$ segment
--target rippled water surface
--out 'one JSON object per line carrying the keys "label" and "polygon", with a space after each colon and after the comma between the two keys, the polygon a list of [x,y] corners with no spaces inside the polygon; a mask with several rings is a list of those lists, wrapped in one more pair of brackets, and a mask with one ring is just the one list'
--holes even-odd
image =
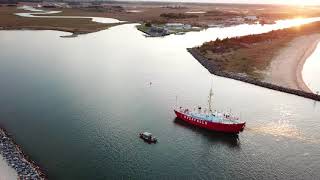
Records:
{"label": "rippled water surface", "polygon": [[[264,32],[291,25],[286,22],[281,24],[265,26],[255,25],[243,25],[235,27],[210,29],[202,32],[190,32],[183,36],[172,35],[164,38],[147,38],[131,24],[118,26],[107,30],[72,38],[60,38],[68,33],[53,31],[0,31],[0,85],[1,89],[0,102],[0,124],[13,134],[15,139],[32,158],[47,170],[50,179],[114,179],[134,177],[138,179],[175,179],[179,178],[212,179],[318,179],[320,175],[319,129],[320,109],[319,103],[299,97],[224,78],[213,76],[214,104],[215,108],[223,110],[231,109],[247,121],[247,128],[237,137],[226,136],[191,127],[175,119],[173,109],[177,94],[181,105],[192,107],[198,105],[205,105],[212,78],[208,71],[204,68],[186,51],[186,47],[192,47],[212,39]],[[160,143],[153,145],[146,144],[136,136],[141,131],[150,131],[158,137]]]}

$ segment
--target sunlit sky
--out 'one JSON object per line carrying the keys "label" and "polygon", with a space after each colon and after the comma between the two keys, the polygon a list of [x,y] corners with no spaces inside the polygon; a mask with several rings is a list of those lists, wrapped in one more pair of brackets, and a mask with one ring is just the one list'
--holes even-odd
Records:
{"label": "sunlit sky", "polygon": [[[169,1],[178,2],[202,2],[219,3],[240,3],[259,4],[279,4],[298,5],[320,5],[320,0],[151,0],[154,1],[164,1],[171,2]],[[152,1],[150,0],[140,0],[143,1]],[[136,1],[138,0],[134,0]]]}

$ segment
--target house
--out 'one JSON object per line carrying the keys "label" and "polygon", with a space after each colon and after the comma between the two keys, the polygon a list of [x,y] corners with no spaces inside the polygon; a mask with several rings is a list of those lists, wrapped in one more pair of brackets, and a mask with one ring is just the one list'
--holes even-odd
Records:
{"label": "house", "polygon": [[240,17],[239,17],[232,18],[232,21],[237,22],[244,22],[246,20],[244,18]]}
{"label": "house", "polygon": [[254,21],[258,20],[257,16],[249,15],[250,16],[245,16],[244,18],[245,20]]}
{"label": "house", "polygon": [[169,34],[167,30],[161,27],[153,26],[149,29],[148,35],[149,34],[152,36],[164,36]]}
{"label": "house", "polygon": [[192,28],[192,26],[188,24],[176,23],[166,23],[165,26],[167,29],[176,30],[187,30]]}

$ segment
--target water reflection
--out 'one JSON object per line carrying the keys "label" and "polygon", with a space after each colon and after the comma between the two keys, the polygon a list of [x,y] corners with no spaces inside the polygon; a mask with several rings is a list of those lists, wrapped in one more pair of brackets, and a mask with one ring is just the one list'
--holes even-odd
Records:
{"label": "water reflection", "polygon": [[193,131],[194,132],[198,134],[200,134],[204,137],[210,142],[217,144],[217,143],[227,145],[228,147],[235,148],[240,148],[240,143],[239,136],[236,134],[229,134],[211,131],[204,129],[196,127],[187,123],[183,121],[178,118],[174,118],[173,122],[180,127],[183,127]]}
{"label": "water reflection", "polygon": [[247,131],[253,132],[259,134],[271,135],[277,138],[276,140],[277,141],[281,141],[278,138],[284,138],[296,140],[300,141],[305,143],[318,144],[320,143],[319,139],[316,138],[311,136],[307,136],[300,131],[296,126],[289,123],[289,121],[285,120],[277,120],[279,121],[274,121],[255,127],[246,128],[246,132]]}
{"label": "water reflection", "polygon": [[[98,17],[77,16],[45,16],[43,15],[53,14],[57,14],[62,12],[60,11],[45,11],[40,9],[36,9],[28,6],[23,6],[19,8],[22,9],[30,11],[33,11],[30,13],[15,13],[15,15],[23,17],[36,18],[69,18],[76,19],[81,18],[90,19],[94,22],[101,23],[107,23],[105,24],[112,23],[121,23],[126,21],[120,21],[116,19],[112,18]],[[37,15],[42,15],[40,16]]]}
{"label": "water reflection", "polygon": [[308,24],[309,23],[314,22],[315,19],[318,19],[316,18],[296,18],[294,19],[287,20],[283,20],[275,21],[278,23],[282,25],[283,26],[289,27],[294,26],[299,26],[304,24]]}
{"label": "water reflection", "polygon": [[28,11],[37,12],[43,12],[43,10],[34,8],[34,7],[24,5],[19,7],[16,9],[20,9]]}
{"label": "water reflection", "polygon": [[258,133],[269,134],[277,137],[280,136],[288,138],[296,139],[300,140],[304,139],[302,134],[300,130],[294,125],[290,124],[291,123],[287,120],[277,120],[279,121],[275,121],[269,122],[260,126],[252,128],[248,128],[245,130],[248,130],[253,131]]}

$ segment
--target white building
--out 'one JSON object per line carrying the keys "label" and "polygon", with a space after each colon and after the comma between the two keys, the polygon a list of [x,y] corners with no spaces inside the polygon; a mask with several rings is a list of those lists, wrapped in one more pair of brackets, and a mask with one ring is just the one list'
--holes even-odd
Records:
{"label": "white building", "polygon": [[231,21],[239,22],[243,22],[245,19],[241,17],[236,17],[231,19],[233,20]]}
{"label": "white building", "polygon": [[170,29],[183,30],[183,29],[187,30],[192,28],[192,26],[188,24],[176,23],[167,23],[165,24],[166,28]]}
{"label": "white building", "polygon": [[253,21],[258,20],[257,16],[255,16],[249,15],[251,16],[246,16],[245,18],[246,20],[250,20]]}

